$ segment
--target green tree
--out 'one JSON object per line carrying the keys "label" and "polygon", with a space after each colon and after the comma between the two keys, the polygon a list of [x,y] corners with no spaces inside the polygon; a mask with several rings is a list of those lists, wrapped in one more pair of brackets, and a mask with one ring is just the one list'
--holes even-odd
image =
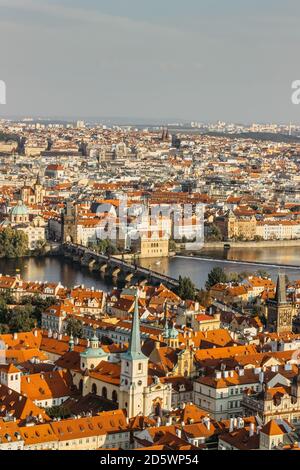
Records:
{"label": "green tree", "polygon": [[212,224],[209,229],[209,233],[207,237],[207,240],[210,241],[221,241],[223,238],[222,233],[219,227],[214,224]]}
{"label": "green tree", "polygon": [[9,314],[8,323],[9,328],[11,332],[21,332],[28,331],[32,330],[35,326],[36,322],[32,315],[33,311],[33,307],[30,305],[26,305],[22,306],[18,306],[13,309]]}
{"label": "green tree", "polygon": [[269,273],[265,270],[263,269],[259,269],[254,273],[258,276],[263,278],[267,278],[269,277]]}
{"label": "green tree", "polygon": [[5,334],[9,333],[10,329],[9,331],[9,326],[6,324],[4,324],[0,323],[0,334]]}
{"label": "green tree", "polygon": [[208,291],[204,289],[200,289],[197,293],[196,295],[196,299],[200,304],[202,306],[206,308],[210,306],[211,304],[211,298]]}
{"label": "green tree", "polygon": [[176,251],[177,247],[176,242],[174,240],[170,239],[169,242],[169,251]]}
{"label": "green tree", "polygon": [[48,416],[49,416],[53,419],[54,418],[60,418],[64,419],[69,417],[70,416],[70,412],[68,408],[63,404],[62,405],[58,405],[50,407],[51,408],[46,408],[46,412]]}
{"label": "green tree", "polygon": [[81,338],[83,333],[82,325],[80,321],[72,317],[69,317],[66,322],[66,331],[69,336],[71,336]]}
{"label": "green tree", "polygon": [[108,239],[102,239],[104,240],[99,240],[98,239],[96,243],[91,243],[89,246],[94,250],[99,253],[107,255],[114,255],[119,253],[119,251],[115,245]]}
{"label": "green tree", "polygon": [[1,324],[5,324],[7,322],[8,312],[8,308],[6,300],[2,295],[0,298],[0,322]]}
{"label": "green tree", "polygon": [[34,251],[34,254],[37,256],[41,256],[45,255],[46,251],[46,247],[47,245],[45,240],[40,240],[42,239],[38,240],[37,239],[36,247]]}
{"label": "green tree", "polygon": [[208,279],[206,283],[206,286],[207,290],[208,290],[216,284],[220,283],[224,283],[227,281],[227,277],[224,271],[221,267],[215,266],[208,275]]}
{"label": "green tree", "polygon": [[59,302],[58,299],[52,297],[48,297],[44,298],[39,295],[35,295],[33,296],[24,296],[21,301],[22,306],[23,305],[27,305],[32,307],[32,316],[38,323],[39,325],[41,322],[41,318],[42,314],[46,309],[52,305],[56,305]]}
{"label": "green tree", "polygon": [[177,293],[181,299],[185,300],[189,299],[190,300],[194,300],[196,295],[196,288],[191,279],[187,277],[183,277],[179,276],[179,285],[177,291]]}
{"label": "green tree", "polygon": [[0,257],[15,258],[24,256],[28,254],[28,237],[26,233],[20,230],[15,230],[10,227],[8,227],[0,231]]}

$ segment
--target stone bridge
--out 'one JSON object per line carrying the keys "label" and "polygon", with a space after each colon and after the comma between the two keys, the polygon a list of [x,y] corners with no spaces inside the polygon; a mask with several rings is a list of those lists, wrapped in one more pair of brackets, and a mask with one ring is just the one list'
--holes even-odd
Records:
{"label": "stone bridge", "polygon": [[88,267],[94,271],[100,272],[109,277],[121,280],[129,284],[147,284],[154,285],[162,283],[167,287],[171,289],[177,288],[179,284],[178,280],[172,278],[163,274],[154,271],[137,265],[134,265],[116,257],[100,254],[89,248],[77,244],[65,243],[61,247],[62,253],[63,255],[84,266]]}

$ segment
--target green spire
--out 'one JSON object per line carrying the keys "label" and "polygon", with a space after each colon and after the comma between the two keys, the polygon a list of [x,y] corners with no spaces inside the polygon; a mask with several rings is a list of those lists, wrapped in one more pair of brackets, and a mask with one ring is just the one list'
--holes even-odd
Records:
{"label": "green spire", "polygon": [[163,338],[169,338],[169,328],[167,310],[167,303],[165,306],[165,323],[163,333]]}
{"label": "green spire", "polygon": [[135,300],[133,316],[131,333],[128,351],[123,355],[127,358],[132,359],[144,359],[147,357],[142,353],[141,349],[140,326],[139,316],[138,303],[138,292],[135,297]]}

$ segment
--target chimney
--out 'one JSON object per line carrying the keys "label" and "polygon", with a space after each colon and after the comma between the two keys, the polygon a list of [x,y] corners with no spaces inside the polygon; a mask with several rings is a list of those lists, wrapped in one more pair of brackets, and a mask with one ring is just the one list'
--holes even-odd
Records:
{"label": "chimney", "polygon": [[167,426],[171,426],[172,424],[172,418],[173,417],[169,416],[166,423]]}
{"label": "chimney", "polygon": [[14,333],[13,334],[13,339],[16,340],[18,339],[18,333],[16,332]]}
{"label": "chimney", "polygon": [[38,336],[38,332],[35,328],[34,332],[34,336],[37,337]]}
{"label": "chimney", "polygon": [[234,419],[232,418],[230,418],[229,428],[229,432],[233,432],[234,428]]}
{"label": "chimney", "polygon": [[252,437],[254,434],[254,423],[250,423],[249,433],[249,437]]}
{"label": "chimney", "polygon": [[208,432],[210,429],[210,424],[211,426],[210,418],[208,417],[206,417],[205,422],[206,428],[207,426]]}

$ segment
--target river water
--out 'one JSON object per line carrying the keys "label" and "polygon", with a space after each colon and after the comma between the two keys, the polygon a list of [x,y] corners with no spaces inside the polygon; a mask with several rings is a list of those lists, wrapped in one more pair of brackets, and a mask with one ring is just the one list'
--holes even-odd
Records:
{"label": "river water", "polygon": [[[291,247],[281,248],[275,247],[273,248],[232,248],[226,251],[220,250],[205,250],[201,252],[201,258],[185,257],[164,258],[159,260],[153,259],[147,259],[141,260],[140,264],[155,271],[177,278],[181,276],[189,276],[198,288],[203,287],[212,268],[216,266],[222,267],[226,273],[233,272],[254,272],[260,269],[266,270],[274,280],[279,272],[278,266],[250,265],[242,262],[271,263],[285,265],[294,265],[299,267],[293,267],[279,268],[286,273],[290,280],[300,279],[300,247]],[[66,287],[82,284],[106,291],[112,289],[112,284],[103,278],[100,273],[92,272],[87,268],[81,267],[77,264],[63,258],[53,257],[46,258],[26,258],[18,260],[6,260],[0,259],[0,273],[13,275],[19,272],[24,280],[61,282]]]}

